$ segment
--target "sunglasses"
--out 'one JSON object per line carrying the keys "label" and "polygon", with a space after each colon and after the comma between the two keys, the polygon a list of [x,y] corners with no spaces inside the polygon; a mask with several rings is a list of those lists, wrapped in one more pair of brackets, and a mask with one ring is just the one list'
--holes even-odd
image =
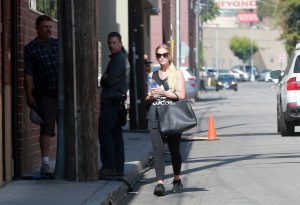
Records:
{"label": "sunglasses", "polygon": [[162,55],[165,59],[166,58],[169,56],[169,53],[165,53],[159,54],[161,53],[156,53],[156,58],[158,58],[158,59],[162,57]]}

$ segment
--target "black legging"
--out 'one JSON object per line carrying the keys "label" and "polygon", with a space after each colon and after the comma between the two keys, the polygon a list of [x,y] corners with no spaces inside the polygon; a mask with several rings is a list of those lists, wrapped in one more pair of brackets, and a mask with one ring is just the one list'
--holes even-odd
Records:
{"label": "black legging", "polygon": [[[149,112],[148,121],[148,126],[152,143],[154,152],[155,162],[155,168],[156,176],[158,180],[163,180],[164,178],[165,171],[164,156],[164,141],[159,130],[157,115],[156,110],[157,107],[152,105],[150,108]],[[179,175],[181,171],[182,157],[181,159],[180,149],[181,133],[180,133],[168,136],[167,137],[167,142],[168,146],[171,156],[172,164],[174,175]]]}

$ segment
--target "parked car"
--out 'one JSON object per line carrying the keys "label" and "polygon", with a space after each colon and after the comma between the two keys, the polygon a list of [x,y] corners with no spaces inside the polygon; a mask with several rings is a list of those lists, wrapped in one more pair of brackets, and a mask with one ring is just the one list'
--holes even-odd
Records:
{"label": "parked car", "polygon": [[271,81],[270,72],[272,71],[268,69],[265,69],[259,72],[259,77],[258,75],[257,81],[263,81],[267,82]]}
{"label": "parked car", "polygon": [[251,65],[246,65],[245,68],[245,72],[247,72],[249,76],[249,80],[250,82],[251,78],[252,71],[254,76],[253,81],[257,79],[258,77],[259,79],[259,74],[258,69],[254,66],[252,67],[253,71],[251,69]]}
{"label": "parked car", "polygon": [[247,73],[247,78],[243,80],[249,81],[254,80],[259,77],[258,69],[254,66],[252,67],[253,69],[253,79],[251,79],[252,72],[251,65],[235,65],[237,66],[233,66],[232,69],[237,70],[239,70],[245,73]]}
{"label": "parked car", "polygon": [[183,67],[184,66],[180,67],[180,69],[183,73],[184,77],[186,84],[185,82],[186,88],[186,94],[187,98],[192,99],[192,98],[196,98],[198,95],[198,86],[196,78],[192,73],[190,69],[187,67]]}
{"label": "parked car", "polygon": [[284,72],[280,70],[275,70],[270,73],[271,79],[278,80],[277,87],[277,128],[278,132],[280,132],[282,136],[292,135],[295,130],[295,126],[300,126],[300,46],[298,43],[294,52],[294,53],[290,59],[288,64]]}
{"label": "parked car", "polygon": [[219,91],[221,89],[232,89],[236,91],[238,90],[238,86],[236,78],[235,79],[234,75],[230,74],[219,74],[218,79],[217,77],[216,87],[216,91]]}
{"label": "parked car", "polygon": [[229,73],[233,75],[234,75],[238,82],[239,81],[247,81],[249,79],[249,75],[247,73],[236,68],[231,68],[233,69],[230,69]]}
{"label": "parked car", "polygon": [[216,69],[212,67],[206,67],[205,69],[208,77],[212,77],[212,78],[217,76],[217,72],[218,73]]}

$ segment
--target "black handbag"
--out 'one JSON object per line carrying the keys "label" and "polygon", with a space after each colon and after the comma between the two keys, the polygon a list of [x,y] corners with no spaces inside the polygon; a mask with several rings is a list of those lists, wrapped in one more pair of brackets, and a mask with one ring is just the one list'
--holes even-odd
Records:
{"label": "black handbag", "polygon": [[195,114],[188,100],[180,100],[171,103],[167,105],[162,105],[158,107],[158,118],[159,122],[160,130],[162,134],[167,135],[184,132],[185,131],[190,129],[196,126],[197,124],[197,119]]}

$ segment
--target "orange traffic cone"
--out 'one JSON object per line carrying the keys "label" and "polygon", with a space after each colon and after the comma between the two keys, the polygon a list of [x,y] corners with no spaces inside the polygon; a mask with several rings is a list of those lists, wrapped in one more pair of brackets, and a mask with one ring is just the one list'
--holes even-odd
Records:
{"label": "orange traffic cone", "polygon": [[218,140],[216,133],[215,127],[214,124],[214,120],[212,115],[210,115],[209,119],[208,134],[208,140]]}

